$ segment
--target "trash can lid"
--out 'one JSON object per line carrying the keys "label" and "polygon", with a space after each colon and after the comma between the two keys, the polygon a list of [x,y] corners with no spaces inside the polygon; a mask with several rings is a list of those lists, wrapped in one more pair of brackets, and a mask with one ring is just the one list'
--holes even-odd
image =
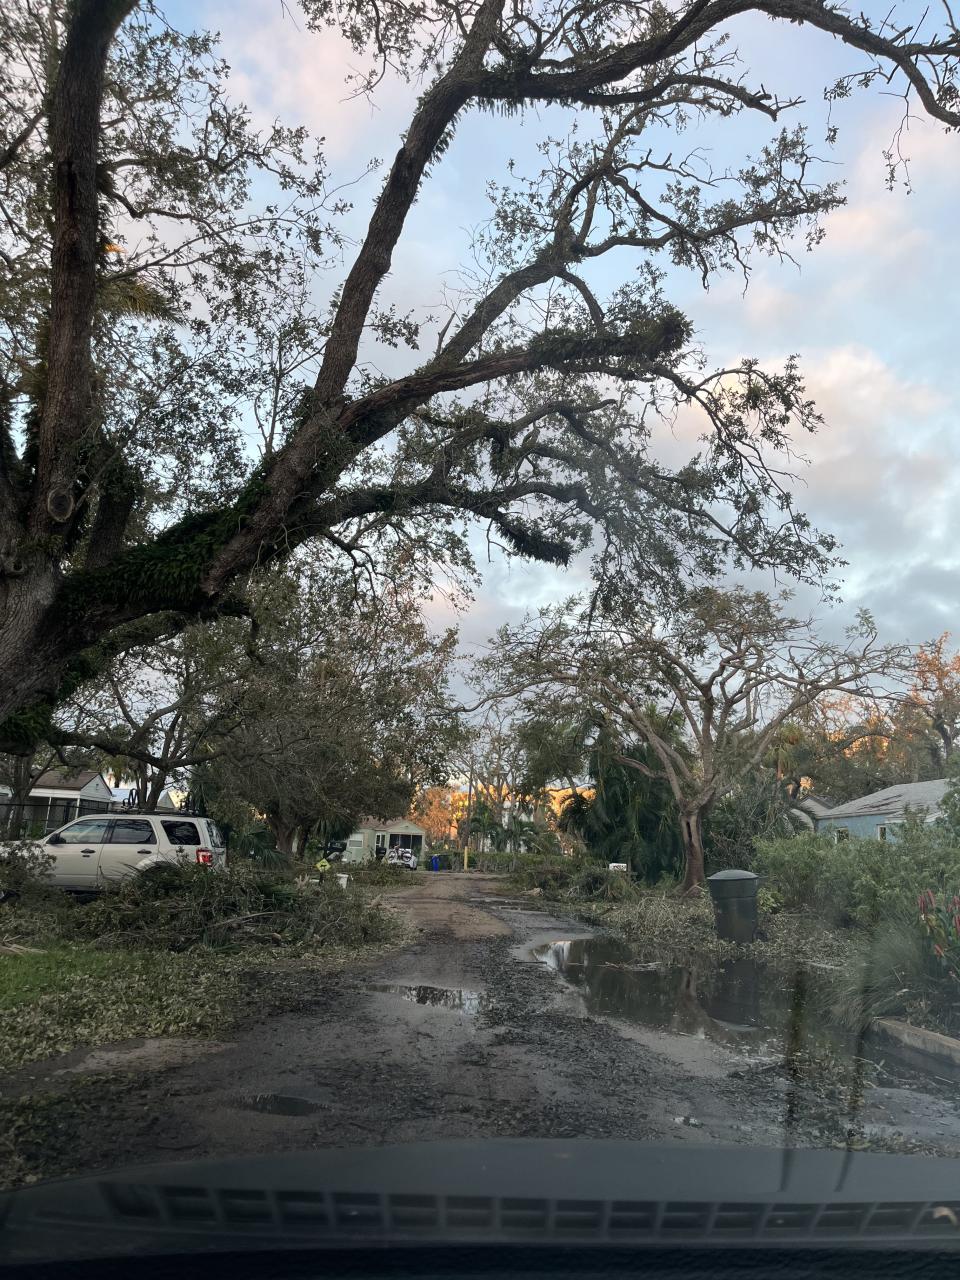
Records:
{"label": "trash can lid", "polygon": [[723,881],[746,880],[755,880],[759,878],[757,874],[746,870],[734,869],[728,869],[716,873],[708,877],[708,882]]}

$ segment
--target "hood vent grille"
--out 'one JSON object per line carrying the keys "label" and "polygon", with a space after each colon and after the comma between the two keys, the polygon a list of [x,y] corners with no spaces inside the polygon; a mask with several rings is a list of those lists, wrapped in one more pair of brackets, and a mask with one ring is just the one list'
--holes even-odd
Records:
{"label": "hood vent grille", "polygon": [[[960,1233],[960,1202],[784,1203],[654,1201],[518,1198],[266,1190],[104,1182],[100,1184],[109,1217],[118,1224],[156,1228],[293,1233],[331,1237],[418,1237],[632,1241],[823,1240],[911,1237],[957,1238]],[[44,1217],[63,1220],[55,1210]]]}

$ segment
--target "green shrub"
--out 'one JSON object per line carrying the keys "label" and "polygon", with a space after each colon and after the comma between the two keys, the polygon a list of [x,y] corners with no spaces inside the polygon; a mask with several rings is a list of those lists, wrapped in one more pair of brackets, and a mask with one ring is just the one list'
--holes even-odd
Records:
{"label": "green shrub", "polygon": [[960,981],[960,896],[955,894],[950,900],[942,899],[938,901],[936,895],[930,890],[926,890],[919,896],[918,905],[928,951],[932,954],[944,973],[949,975],[954,981]]}
{"label": "green shrub", "polygon": [[557,860],[535,860],[521,857],[511,878],[513,885],[521,891],[539,890],[543,896],[552,900],[585,901],[601,901],[623,903],[636,901],[641,891],[631,877],[621,872],[611,872],[604,864],[583,859],[565,858]]}
{"label": "green shrub", "polygon": [[384,887],[410,884],[413,873],[407,868],[389,864],[384,860],[377,861],[373,860],[360,864],[333,864],[332,875],[347,873],[355,884]]}
{"label": "green shrub", "polygon": [[767,887],[760,887],[757,894],[757,904],[759,913],[763,915],[774,915],[783,910],[784,901],[780,893]]}
{"label": "green shrub", "polygon": [[805,833],[791,838],[759,841],[755,850],[753,869],[766,879],[762,888],[777,892],[786,908],[794,910],[808,909],[818,914],[830,916],[837,901],[837,893],[841,890],[844,900],[848,895],[842,859],[837,852],[845,847],[836,844],[832,837]]}
{"label": "green shrub", "polygon": [[[499,850],[479,851],[471,850],[469,854],[468,867],[472,870],[494,874],[512,874],[525,865],[541,865],[546,861],[543,857],[511,851]],[[456,864],[458,869],[462,867],[462,854]]]}
{"label": "green shrub", "polygon": [[0,901],[12,897],[34,900],[48,898],[57,891],[47,878],[53,859],[35,844],[28,840],[5,846],[0,857]]}
{"label": "green shrub", "polygon": [[788,909],[813,911],[824,921],[868,928],[914,904],[922,890],[932,887],[938,892],[960,888],[960,847],[944,828],[908,819],[896,840],[852,839],[836,843],[831,834],[804,834],[788,839],[759,842],[753,869],[766,877],[766,887],[777,892]]}
{"label": "green shrub", "polygon": [[511,875],[511,883],[521,891],[539,890],[543,896],[553,899],[559,899],[583,866],[582,862],[572,859],[549,861],[527,858],[519,859]]}

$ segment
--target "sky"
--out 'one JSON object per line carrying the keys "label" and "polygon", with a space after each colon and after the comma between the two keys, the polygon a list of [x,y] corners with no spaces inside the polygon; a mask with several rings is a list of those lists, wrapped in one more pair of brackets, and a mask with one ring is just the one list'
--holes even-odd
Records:
{"label": "sky", "polygon": [[[821,146],[824,180],[843,180],[848,204],[827,218],[825,241],[811,254],[799,252],[798,265],[759,258],[745,293],[742,277],[722,277],[705,293],[696,275],[671,270],[667,293],[691,319],[713,363],[751,355],[772,366],[797,352],[810,390],[827,422],[821,432],[800,442],[807,460],[795,490],[799,507],[842,543],[841,604],[828,611],[809,590],[801,590],[799,603],[822,614],[824,631],[837,635],[861,607],[873,612],[886,639],[920,642],[949,629],[960,635],[960,462],[956,445],[960,406],[957,371],[960,179],[960,137],[919,116],[911,121],[902,147],[910,159],[910,185],[886,190],[884,154],[903,114],[903,101],[875,86],[832,108],[839,141]],[[372,101],[350,97],[343,78],[358,61],[336,34],[309,33],[295,5],[273,0],[195,0],[187,6],[178,0],[165,11],[177,25],[219,29],[223,54],[231,65],[230,92],[248,104],[257,120],[302,124],[325,139],[324,149],[334,180],[351,183],[362,176],[372,156],[390,162],[418,90],[388,77]],[[426,311],[438,304],[466,257],[471,230],[487,216],[484,183],[503,176],[507,159],[532,163],[537,138],[565,127],[570,117],[551,108],[524,120],[467,114],[412,210],[384,291],[385,299]],[[802,96],[806,103],[781,123],[806,121],[815,139],[825,138],[828,115],[822,89],[840,74],[859,66],[858,55],[815,33],[753,17],[731,24],[731,34],[757,80],[784,97]],[[475,539],[484,579],[460,625],[467,650],[480,646],[498,625],[583,588],[588,576],[583,561],[569,570],[487,557],[484,536]],[[779,125],[752,117],[690,131],[672,145],[700,148],[718,169],[771,139]],[[360,235],[381,181],[373,176],[352,186],[351,231]],[[695,444],[680,431],[662,433],[654,447],[666,459],[683,457]],[[410,368],[413,353],[385,353],[380,366],[392,374]],[[437,623],[447,619],[447,607],[439,597],[432,610]]]}

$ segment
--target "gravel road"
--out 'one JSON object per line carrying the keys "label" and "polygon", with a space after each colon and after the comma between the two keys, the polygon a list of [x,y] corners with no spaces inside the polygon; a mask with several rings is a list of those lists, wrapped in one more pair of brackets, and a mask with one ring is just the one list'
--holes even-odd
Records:
{"label": "gravel road", "polygon": [[[497,881],[477,874],[439,874],[384,895],[411,921],[413,944],[321,979],[294,1011],[262,1020],[226,1044],[144,1075],[131,1076],[96,1113],[69,1162],[72,1171],[125,1164],[314,1148],[476,1136],[611,1137],[698,1143],[834,1146],[845,1142],[851,1123],[846,1092],[836,1081],[802,1085],[779,1065],[751,1063],[723,1044],[589,1015],[579,992],[531,954],[539,944],[589,935],[584,926],[499,894]],[[960,1122],[952,1089],[938,1093],[893,1087],[870,1090],[853,1120],[879,1149],[919,1149],[960,1155]]]}

